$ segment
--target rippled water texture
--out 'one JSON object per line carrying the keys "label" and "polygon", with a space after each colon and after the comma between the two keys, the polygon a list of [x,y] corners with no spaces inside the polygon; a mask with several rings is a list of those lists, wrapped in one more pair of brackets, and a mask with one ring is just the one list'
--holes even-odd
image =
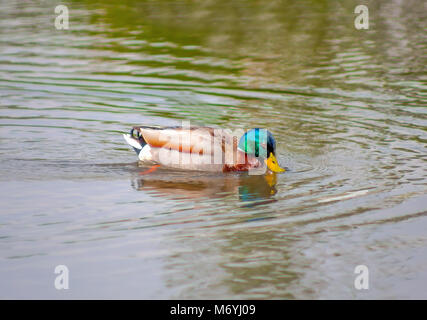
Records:
{"label": "rippled water texture", "polygon": [[[70,30],[55,30],[54,25],[56,1],[1,1],[0,16],[0,298],[427,298],[426,87],[426,9],[424,1],[369,1],[370,30],[355,30],[354,23],[356,1],[66,1],[70,14]],[[161,169],[143,176],[134,153],[121,136],[134,125],[179,125],[181,121],[227,128],[270,128],[278,143],[278,160],[291,170],[279,176],[217,175]],[[59,291],[54,288],[54,267],[65,264],[70,270],[70,289]],[[354,286],[354,267],[363,264],[369,268],[370,290],[357,291]]]}

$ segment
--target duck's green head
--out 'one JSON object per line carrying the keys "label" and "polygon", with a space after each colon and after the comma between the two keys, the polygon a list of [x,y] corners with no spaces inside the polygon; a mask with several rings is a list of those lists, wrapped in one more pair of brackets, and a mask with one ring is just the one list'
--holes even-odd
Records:
{"label": "duck's green head", "polygon": [[247,154],[257,157],[263,158],[267,166],[271,171],[279,173],[286,170],[280,167],[277,160],[275,156],[276,147],[276,143],[274,138],[272,134],[268,130],[264,129],[255,128],[248,131],[242,136],[239,142],[238,148],[243,151]]}

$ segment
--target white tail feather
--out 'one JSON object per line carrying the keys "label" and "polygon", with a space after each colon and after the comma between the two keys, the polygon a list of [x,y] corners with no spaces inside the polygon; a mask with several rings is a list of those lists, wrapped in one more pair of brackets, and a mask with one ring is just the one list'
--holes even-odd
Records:
{"label": "white tail feather", "polygon": [[128,134],[123,134],[123,136],[127,143],[131,146],[137,149],[142,149],[142,147],[140,143],[134,139]]}

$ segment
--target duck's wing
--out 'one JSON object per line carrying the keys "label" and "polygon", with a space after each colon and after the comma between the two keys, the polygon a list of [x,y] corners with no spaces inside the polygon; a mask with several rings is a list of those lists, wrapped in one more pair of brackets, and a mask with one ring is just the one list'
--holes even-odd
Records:
{"label": "duck's wing", "polygon": [[182,127],[163,127],[142,126],[138,127],[134,127],[133,130],[136,130],[140,135],[140,139],[142,138],[143,142],[148,144],[154,148],[165,148],[182,152],[203,154],[206,155],[208,154],[213,155],[216,151],[221,150],[223,153],[233,149],[237,148],[237,136],[233,136],[231,132],[227,130],[217,129],[210,127],[197,127],[193,126],[188,128]]}

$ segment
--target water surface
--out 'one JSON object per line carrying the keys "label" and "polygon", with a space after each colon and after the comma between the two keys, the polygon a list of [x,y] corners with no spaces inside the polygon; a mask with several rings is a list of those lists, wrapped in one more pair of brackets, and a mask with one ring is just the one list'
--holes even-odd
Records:
{"label": "water surface", "polygon": [[[75,1],[66,1],[70,14],[70,30],[56,30],[54,25],[56,1],[26,2],[1,0],[0,25],[0,298],[276,298],[318,299],[331,298],[427,298],[427,262],[426,81],[426,11],[422,1],[367,1],[370,12],[370,30],[356,30],[353,25],[355,1],[126,1]],[[121,136],[134,125],[179,125],[183,121],[232,129],[266,127],[276,135],[278,160],[290,171],[277,176],[218,175],[161,170],[143,176],[134,153]],[[354,268],[363,263],[370,271],[370,290],[359,291],[354,288]],[[70,270],[70,289],[59,291],[54,288],[54,267],[65,264]]]}

